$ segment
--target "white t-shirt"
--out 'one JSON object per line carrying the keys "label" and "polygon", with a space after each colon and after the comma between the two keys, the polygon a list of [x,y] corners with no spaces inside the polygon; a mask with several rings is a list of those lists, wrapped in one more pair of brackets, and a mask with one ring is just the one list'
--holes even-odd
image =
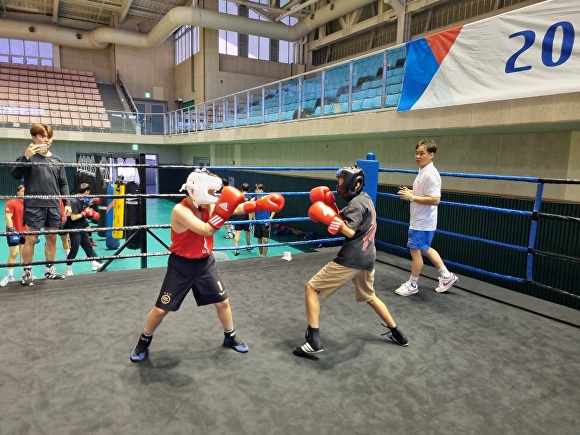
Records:
{"label": "white t-shirt", "polygon": [[[413,196],[419,196],[441,197],[441,179],[438,171],[437,171],[432,162],[420,170],[413,184]],[[414,201],[410,206],[410,229],[425,231],[432,231],[436,230],[437,224],[437,206],[431,206],[418,204]]]}

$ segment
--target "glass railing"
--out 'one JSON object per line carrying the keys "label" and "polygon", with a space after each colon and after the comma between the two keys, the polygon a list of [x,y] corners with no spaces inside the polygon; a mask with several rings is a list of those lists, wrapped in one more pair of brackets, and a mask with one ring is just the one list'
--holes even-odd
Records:
{"label": "glass railing", "polygon": [[319,117],[359,111],[386,108],[393,108],[397,106],[401,88],[404,67],[405,53],[404,45],[392,48],[292,77],[205,102],[194,106],[169,112],[165,116],[166,134],[179,134],[236,127]]}
{"label": "glass railing", "polygon": [[280,122],[385,108],[393,108],[397,106],[401,90],[406,48],[401,45],[271,83],[239,92],[189,107],[165,113],[140,113],[113,111],[99,109],[97,114],[85,111],[61,113],[57,110],[43,110],[42,114],[32,111],[12,110],[8,107],[0,107],[0,127],[29,127],[32,123],[41,122],[50,123],[55,130],[86,131],[138,135],[169,135]]}

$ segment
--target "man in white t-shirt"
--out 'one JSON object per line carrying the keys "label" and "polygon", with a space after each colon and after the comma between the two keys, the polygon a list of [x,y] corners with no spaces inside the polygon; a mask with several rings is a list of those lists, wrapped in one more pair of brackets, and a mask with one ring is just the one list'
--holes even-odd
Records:
{"label": "man in white t-shirt", "polygon": [[415,159],[419,168],[419,172],[413,184],[413,191],[402,186],[397,193],[401,199],[410,202],[410,223],[407,243],[412,259],[412,263],[410,279],[394,291],[397,295],[408,296],[418,292],[417,282],[424,263],[422,255],[426,255],[439,272],[439,284],[434,290],[439,293],[447,291],[458,281],[458,277],[447,270],[438,252],[431,247],[437,224],[437,207],[440,201],[441,193],[441,178],[432,161],[437,150],[435,142],[430,139],[423,139],[415,146]]}

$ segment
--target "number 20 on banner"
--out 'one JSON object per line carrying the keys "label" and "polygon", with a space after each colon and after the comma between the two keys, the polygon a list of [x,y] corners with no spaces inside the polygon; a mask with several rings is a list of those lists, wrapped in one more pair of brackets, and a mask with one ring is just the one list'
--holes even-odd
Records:
{"label": "number 20 on banner", "polygon": [[[573,24],[567,21],[562,21],[552,24],[543,36],[540,55],[542,63],[547,67],[556,67],[563,64],[571,57],[575,38],[575,30]],[[517,60],[520,55],[530,49],[531,49],[536,39],[536,32],[532,30],[523,30],[509,35],[509,39],[521,36],[524,38],[523,45],[519,50],[509,57],[506,63],[505,70],[506,73],[512,73],[524,71],[532,69],[532,65],[516,65]],[[561,46],[559,56],[556,52],[557,59],[554,59],[555,40],[558,29],[561,29]]]}

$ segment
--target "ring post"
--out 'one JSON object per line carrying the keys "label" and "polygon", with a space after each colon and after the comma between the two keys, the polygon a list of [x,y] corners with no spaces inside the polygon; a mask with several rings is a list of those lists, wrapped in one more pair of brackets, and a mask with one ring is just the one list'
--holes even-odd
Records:
{"label": "ring post", "polygon": [[370,196],[374,204],[376,205],[376,199],[378,187],[379,166],[379,162],[376,158],[375,153],[367,153],[367,157],[366,160],[361,159],[357,160],[357,166],[363,169],[365,176],[365,186],[363,190],[365,192]]}

